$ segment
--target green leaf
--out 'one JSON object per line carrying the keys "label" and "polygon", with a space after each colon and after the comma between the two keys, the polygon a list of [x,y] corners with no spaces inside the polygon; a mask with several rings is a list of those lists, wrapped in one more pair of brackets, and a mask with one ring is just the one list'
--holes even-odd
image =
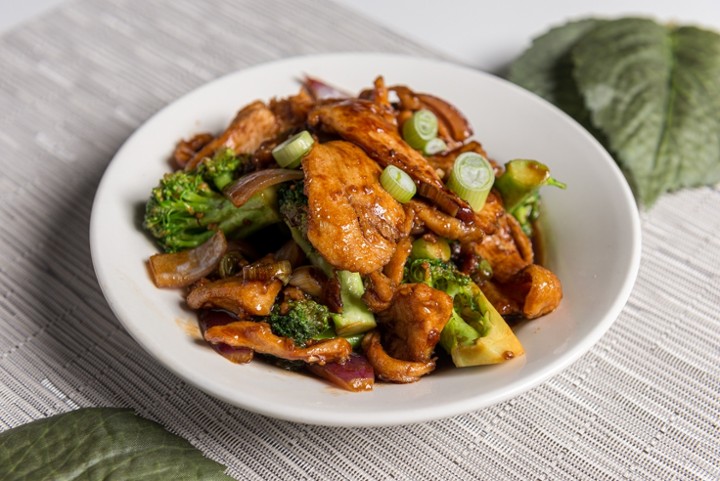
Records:
{"label": "green leaf", "polygon": [[509,80],[537,94],[560,108],[577,120],[587,128],[591,127],[589,113],[585,106],[584,100],[577,87],[572,73],[573,67],[571,53],[578,40],[604,20],[591,18],[572,22],[552,29],[534,40],[531,46],[519,57],[512,63],[509,74]]}
{"label": "green leaf", "polygon": [[225,467],[209,459],[185,440],[166,431],[158,424],[137,416],[131,410],[106,408],[87,408],[32,422],[0,433],[0,477],[3,481],[70,480],[106,481],[117,480],[149,481],[160,480],[189,481],[193,480],[214,481],[233,480],[223,473]]}
{"label": "green leaf", "polygon": [[664,192],[686,187],[712,184],[720,181],[720,34],[692,27],[663,26],[649,19],[625,18],[600,25],[581,38],[573,51],[577,84],[592,115],[593,123],[606,134],[609,147],[628,176],[641,202],[650,205]]}

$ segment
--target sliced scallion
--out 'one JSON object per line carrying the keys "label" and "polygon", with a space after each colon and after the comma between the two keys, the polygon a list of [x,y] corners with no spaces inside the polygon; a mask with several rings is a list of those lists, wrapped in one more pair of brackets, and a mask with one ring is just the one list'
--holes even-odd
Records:
{"label": "sliced scallion", "polygon": [[394,198],[401,203],[405,203],[412,199],[416,192],[416,185],[410,176],[401,169],[393,165],[388,165],[383,171],[380,177],[381,184],[386,191]]}
{"label": "sliced scallion", "polygon": [[427,109],[423,109],[415,112],[403,125],[402,130],[404,140],[413,148],[420,150],[431,140],[437,137],[438,129],[438,122],[437,118],[433,112]]}
{"label": "sliced scallion", "polygon": [[469,203],[473,210],[478,211],[483,207],[488,194],[492,187],[495,179],[494,172],[489,162],[480,154],[473,152],[466,152],[459,155],[456,159],[452,168],[448,182],[448,188],[454,192],[460,197]]}
{"label": "sliced scallion", "polygon": [[446,151],[448,147],[446,143],[440,137],[435,137],[426,143],[423,148],[423,155],[434,155]]}
{"label": "sliced scallion", "polygon": [[272,154],[276,161],[281,167],[293,169],[299,167],[303,157],[308,154],[314,144],[314,140],[311,134],[306,130],[292,136],[277,146],[272,150]]}

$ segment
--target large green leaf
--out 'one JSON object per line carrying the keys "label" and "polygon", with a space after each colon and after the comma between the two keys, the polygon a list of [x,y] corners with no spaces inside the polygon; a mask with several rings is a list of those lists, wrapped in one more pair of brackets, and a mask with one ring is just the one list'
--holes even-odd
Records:
{"label": "large green leaf", "polygon": [[224,474],[223,466],[207,458],[185,440],[164,430],[160,425],[137,416],[130,410],[106,408],[86,408],[36,421],[0,433],[0,478],[4,481],[70,480],[135,481],[199,480],[208,481],[225,481],[233,479]]}
{"label": "large green leaf", "polygon": [[720,34],[692,27],[663,26],[649,19],[626,18],[600,24],[581,37],[572,51],[575,78],[586,105],[591,112],[593,124],[605,134],[610,149],[625,172],[642,203],[650,205],[664,192],[685,187],[712,184],[720,181]]}
{"label": "large green leaf", "polygon": [[538,94],[564,110],[581,123],[606,146],[623,170],[640,202],[649,206],[664,192],[686,187],[715,184],[720,181],[720,34],[693,27],[662,26],[650,19],[624,18],[616,20],[587,19],[571,22],[551,30],[535,40],[530,48],[512,64],[509,79]]}
{"label": "large green leaf", "polygon": [[572,73],[573,67],[571,52],[577,41],[603,21],[591,18],[568,23],[550,30],[546,33],[535,39],[530,47],[512,63],[509,74],[509,80],[535,93],[559,107],[577,120],[587,128],[591,126],[589,113],[585,107],[584,100],[578,90]]}

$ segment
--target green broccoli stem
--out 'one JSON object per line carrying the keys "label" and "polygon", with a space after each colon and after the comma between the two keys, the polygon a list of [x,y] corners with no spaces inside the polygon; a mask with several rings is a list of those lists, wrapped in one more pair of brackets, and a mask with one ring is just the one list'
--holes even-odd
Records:
{"label": "green broccoli stem", "polygon": [[335,275],[335,270],[314,248],[307,238],[302,234],[299,228],[288,226],[290,229],[292,238],[298,245],[313,265],[321,270],[329,279]]}
{"label": "green broccoli stem", "polygon": [[480,318],[466,320],[453,309],[450,319],[441,333],[440,344],[450,355],[456,367],[463,367],[501,363],[524,353],[523,347],[509,326],[476,285],[472,282],[473,302],[481,314]]}
{"label": "green broccoli stem", "polygon": [[269,225],[277,223],[281,220],[276,207],[277,202],[276,187],[270,187],[252,196],[245,204],[238,208],[228,201],[224,203],[222,208],[217,211],[217,224],[215,215],[210,215],[201,219],[201,224],[208,226],[215,224],[226,234],[238,238],[243,238]]}
{"label": "green broccoli stem", "polygon": [[228,164],[211,163],[208,167],[201,163],[200,171],[186,172],[181,170],[166,174],[152,191],[145,208],[143,223],[145,230],[154,237],[165,252],[176,252],[199,246],[209,239],[217,230],[221,230],[228,238],[241,238],[267,226],[280,221],[280,215],[278,211],[276,187],[270,187],[256,194],[243,206],[235,207],[230,200],[212,186],[203,176],[213,174],[212,178],[233,174],[230,170],[239,160],[233,157],[228,160]]}
{"label": "green broccoli stem", "polygon": [[506,210],[510,212],[527,201],[531,197],[536,194],[542,185],[552,185],[562,189],[566,188],[565,184],[551,177],[549,168],[544,164],[535,160],[523,159],[515,159],[505,164],[505,172],[495,180],[494,186],[501,194]]}
{"label": "green broccoli stem", "polygon": [[329,278],[337,277],[340,284],[340,290],[342,305],[342,313],[332,313],[331,315],[337,335],[345,337],[351,337],[370,330],[377,326],[374,315],[367,307],[362,299],[364,292],[364,286],[360,274],[348,271],[337,270],[324,259],[297,227],[289,226],[293,240],[298,244],[312,264],[323,272]]}
{"label": "green broccoli stem", "polygon": [[440,344],[448,353],[452,353],[459,346],[469,346],[477,339],[481,337],[480,333],[471,326],[453,309],[449,320],[441,333]]}
{"label": "green broccoli stem", "polygon": [[411,259],[405,266],[404,282],[421,282],[446,293],[452,298],[454,307],[449,320],[441,332],[440,345],[450,354],[455,365],[460,367],[499,363],[524,353],[523,347],[506,322],[484,295],[478,286],[467,276],[457,271],[453,264],[436,259]]}
{"label": "green broccoli stem", "polygon": [[335,313],[331,314],[337,334],[344,337],[353,336],[370,330],[376,327],[376,322],[373,314],[368,308],[362,298],[365,291],[362,279],[359,273],[347,271],[337,271],[336,274],[340,284],[341,299],[343,306],[342,314]]}

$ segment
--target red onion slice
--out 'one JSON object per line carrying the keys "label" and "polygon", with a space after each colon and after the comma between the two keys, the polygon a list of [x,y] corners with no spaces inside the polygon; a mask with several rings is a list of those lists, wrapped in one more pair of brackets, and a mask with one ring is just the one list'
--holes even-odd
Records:
{"label": "red onion slice", "polygon": [[225,189],[224,193],[237,208],[246,203],[252,196],[271,186],[290,181],[302,179],[304,175],[302,170],[275,168],[277,169],[270,169],[260,170],[241,177],[236,180]]}
{"label": "red onion slice", "polygon": [[[228,324],[237,320],[234,316],[224,311],[210,310],[205,309],[198,312],[199,327],[204,338],[207,329],[214,326]],[[230,361],[235,363],[242,364],[248,363],[253,359],[254,353],[252,349],[244,347],[234,347],[224,343],[218,343],[216,344],[210,344],[214,350]]]}
{"label": "red onion slice", "polygon": [[222,231],[218,231],[206,242],[195,248],[184,251],[172,253],[160,253],[152,255],[149,260],[150,273],[156,286],[162,288],[175,288],[189,285],[212,272],[216,267],[227,249],[226,239]]}
{"label": "red onion slice", "polygon": [[333,362],[329,362],[323,365],[316,364],[308,365],[308,369],[314,374],[327,380],[333,384],[344,389],[355,392],[369,391],[373,389],[375,375],[372,367],[364,356],[353,352],[345,363]]}

